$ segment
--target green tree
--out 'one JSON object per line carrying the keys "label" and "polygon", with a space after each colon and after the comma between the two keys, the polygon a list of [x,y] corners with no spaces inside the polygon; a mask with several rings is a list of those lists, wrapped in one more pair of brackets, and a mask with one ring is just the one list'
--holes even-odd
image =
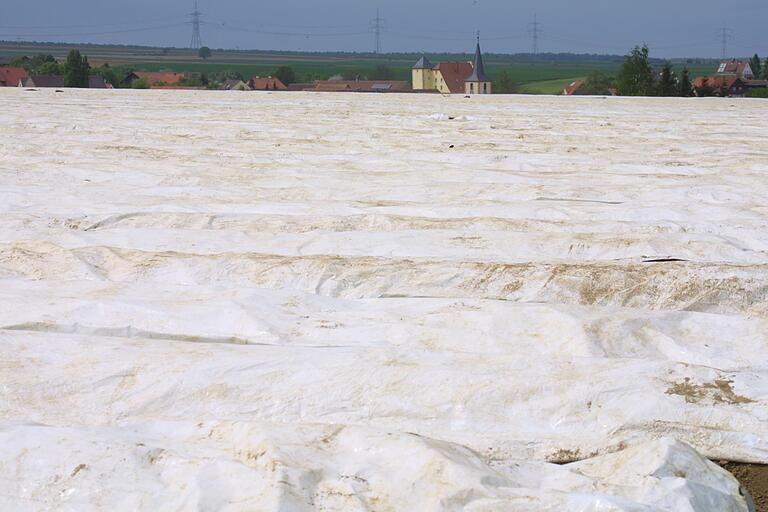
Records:
{"label": "green tree", "polygon": [[54,61],[55,62],[46,62],[34,69],[34,74],[39,75],[62,75],[64,72],[62,65]]}
{"label": "green tree", "polygon": [[49,54],[37,54],[26,65],[27,68],[31,73],[40,75],[51,74],[61,74],[60,72],[46,72],[41,68],[44,68],[49,71],[52,69],[51,64],[57,64],[56,58]]}
{"label": "green tree", "polygon": [[200,48],[198,52],[198,56],[204,60],[209,58],[212,56],[212,52],[210,48],[206,46],[204,46]]}
{"label": "green tree", "polygon": [[678,86],[676,78],[670,62],[665,62],[662,69],[658,86],[658,92],[659,96],[669,97],[670,96],[678,96]]}
{"label": "green tree", "polygon": [[645,45],[641,47],[637,46],[626,56],[617,79],[617,86],[619,94],[630,96],[653,96],[654,88],[653,71],[649,63],[649,48]]}
{"label": "green tree", "polygon": [[690,79],[690,73],[687,66],[684,66],[677,84],[677,95],[681,97],[690,97],[694,94],[693,89],[693,85]]}
{"label": "green tree", "polygon": [[64,67],[64,81],[66,87],[87,88],[89,83],[89,78],[90,66],[86,56],[81,55],[78,50],[74,49],[69,52]]}
{"label": "green tree", "polygon": [[758,54],[754,54],[754,55],[750,60],[750,66],[752,70],[755,77],[760,77],[762,74],[762,62]]}
{"label": "green tree", "polygon": [[493,91],[494,93],[503,94],[510,94],[516,92],[517,88],[508,72],[504,69],[498,77],[494,84]]}
{"label": "green tree", "polygon": [[120,78],[118,74],[114,69],[110,67],[108,63],[104,63],[100,68],[96,68],[91,70],[91,74],[102,78],[111,85],[116,88],[120,85]]}
{"label": "green tree", "polygon": [[280,66],[274,73],[274,77],[280,80],[283,84],[288,85],[296,82],[296,78],[295,71],[289,66]]}
{"label": "green tree", "polygon": [[762,69],[762,78],[768,80],[768,57],[763,64]]}
{"label": "green tree", "polygon": [[22,67],[28,70],[29,70],[29,66],[27,62],[25,62],[24,57],[15,57],[11,59],[10,63],[10,67],[22,68],[20,67]]}
{"label": "green tree", "polygon": [[614,79],[610,76],[600,71],[592,71],[586,78],[582,87],[576,91],[576,95],[608,95],[614,84]]}

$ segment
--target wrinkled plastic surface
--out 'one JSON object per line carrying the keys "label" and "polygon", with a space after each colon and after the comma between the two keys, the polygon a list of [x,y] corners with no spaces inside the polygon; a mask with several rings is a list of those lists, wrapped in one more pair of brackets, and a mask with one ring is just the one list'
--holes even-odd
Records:
{"label": "wrinkled plastic surface", "polygon": [[493,97],[465,99],[426,95],[285,94],[133,91],[26,91],[2,90],[0,150],[0,472],[0,499],[14,509],[215,510],[747,510],[735,480],[704,457],[768,463],[768,271],[766,101]]}

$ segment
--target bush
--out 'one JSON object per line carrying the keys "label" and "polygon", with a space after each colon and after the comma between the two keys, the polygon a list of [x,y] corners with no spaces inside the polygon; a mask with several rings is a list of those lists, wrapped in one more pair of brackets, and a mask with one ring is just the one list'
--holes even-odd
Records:
{"label": "bush", "polygon": [[758,89],[753,89],[748,92],[747,92],[746,96],[750,98],[767,98],[768,100],[768,88],[760,88]]}
{"label": "bush", "polygon": [[145,78],[140,78],[134,81],[133,80],[132,86],[131,84],[132,89],[149,89],[150,85],[147,79]]}

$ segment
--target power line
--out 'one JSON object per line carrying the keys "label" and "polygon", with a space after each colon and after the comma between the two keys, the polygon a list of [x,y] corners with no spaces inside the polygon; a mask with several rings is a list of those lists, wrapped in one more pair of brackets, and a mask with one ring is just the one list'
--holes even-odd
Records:
{"label": "power line", "polygon": [[201,25],[225,31],[231,31],[275,36],[298,37],[304,38],[323,37],[341,37],[369,35],[370,31],[362,32],[338,32],[332,33],[310,32],[298,32],[276,31],[267,30],[256,28],[251,28],[235,25],[222,21],[218,21],[215,23],[201,21]]}
{"label": "power line", "polygon": [[381,34],[384,29],[385,20],[383,20],[380,16],[379,8],[378,10],[377,8],[376,17],[370,21],[370,30],[374,33],[375,43],[375,53],[380,55],[381,51]]}
{"label": "power line", "polygon": [[528,32],[532,37],[532,43],[533,55],[538,54],[539,48],[539,37],[543,32],[541,28],[543,24],[537,21],[537,14],[534,14],[534,21],[528,24]]}
{"label": "power line", "polygon": [[195,7],[193,12],[188,15],[191,17],[191,22],[189,22],[192,26],[192,37],[190,45],[190,48],[195,50],[199,49],[203,46],[202,43],[200,31],[202,13],[199,12],[197,0],[195,0]]}
{"label": "power line", "polygon": [[733,30],[728,28],[725,24],[719,31],[718,36],[720,40],[721,44],[721,55],[724,60],[728,58],[728,43],[734,39],[735,35]]}

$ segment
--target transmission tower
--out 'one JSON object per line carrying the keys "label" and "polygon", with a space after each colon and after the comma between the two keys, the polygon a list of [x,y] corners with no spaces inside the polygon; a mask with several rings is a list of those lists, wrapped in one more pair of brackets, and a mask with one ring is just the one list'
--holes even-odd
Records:
{"label": "transmission tower", "polygon": [[191,21],[187,23],[192,24],[192,37],[190,45],[190,48],[195,50],[199,49],[203,46],[202,43],[200,31],[202,13],[199,12],[197,0],[195,0],[195,7],[193,12],[188,15],[191,17]]}
{"label": "transmission tower", "polygon": [[380,17],[379,11],[377,8],[376,17],[370,21],[370,30],[373,32],[375,40],[375,53],[380,55],[381,51],[381,34],[384,29],[385,20]]}
{"label": "transmission tower", "polygon": [[539,48],[539,38],[543,32],[542,28],[542,23],[537,21],[537,16],[538,15],[534,14],[534,21],[528,24],[528,32],[532,37],[532,47],[534,55],[538,54]]}
{"label": "transmission tower", "polygon": [[728,28],[726,24],[718,31],[718,38],[721,44],[721,55],[723,60],[728,59],[728,43],[734,39],[735,35],[733,30]]}

